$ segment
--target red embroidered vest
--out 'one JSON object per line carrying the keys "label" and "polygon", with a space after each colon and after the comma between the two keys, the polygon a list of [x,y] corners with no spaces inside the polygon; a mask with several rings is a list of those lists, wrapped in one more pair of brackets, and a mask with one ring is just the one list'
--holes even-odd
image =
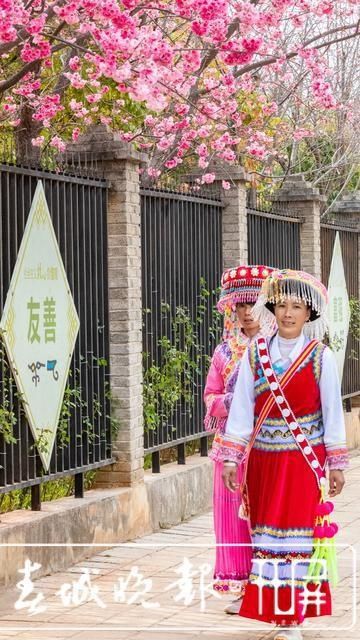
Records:
{"label": "red embroidered vest", "polygon": [[[296,417],[300,418],[321,412],[321,401],[320,396],[319,381],[321,370],[321,361],[323,352],[326,347],[320,342],[311,354],[300,366],[286,387],[286,395],[289,403]],[[249,349],[249,356],[250,364],[254,374],[255,390],[255,417],[259,416],[261,410],[271,393],[266,380],[263,376],[256,343]],[[268,415],[267,419],[280,419],[282,416],[278,407],[275,403]]]}

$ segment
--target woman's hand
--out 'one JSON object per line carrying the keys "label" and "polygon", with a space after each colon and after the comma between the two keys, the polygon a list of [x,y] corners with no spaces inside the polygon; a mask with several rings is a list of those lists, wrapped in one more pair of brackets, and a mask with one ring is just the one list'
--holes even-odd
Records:
{"label": "woman's hand", "polygon": [[236,492],[234,491],[240,486],[236,483],[237,471],[237,465],[227,466],[225,462],[222,473],[222,477],[225,487],[232,492]]}
{"label": "woman's hand", "polygon": [[345,479],[344,476],[343,471],[335,469],[331,469],[329,473],[329,496],[334,497],[340,494],[342,490],[345,483]]}

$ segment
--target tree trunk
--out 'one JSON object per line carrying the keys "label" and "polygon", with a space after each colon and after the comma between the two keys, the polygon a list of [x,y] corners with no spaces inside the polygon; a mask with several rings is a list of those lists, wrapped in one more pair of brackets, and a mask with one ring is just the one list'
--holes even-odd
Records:
{"label": "tree trunk", "polygon": [[41,152],[39,148],[32,145],[31,140],[39,136],[42,127],[40,123],[32,119],[32,111],[26,103],[21,109],[20,118],[20,122],[15,132],[15,139],[16,161],[20,164],[34,166],[38,166],[40,163]]}

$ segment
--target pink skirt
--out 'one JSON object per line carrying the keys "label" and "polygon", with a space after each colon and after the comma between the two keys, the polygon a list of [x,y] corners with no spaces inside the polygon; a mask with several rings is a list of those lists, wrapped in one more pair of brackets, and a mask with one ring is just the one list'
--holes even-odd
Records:
{"label": "pink skirt", "polygon": [[[250,571],[252,554],[251,539],[247,522],[238,517],[239,508],[241,504],[241,495],[239,491],[233,493],[225,488],[222,478],[223,462],[214,462],[213,504],[214,525],[216,544],[246,544],[250,546],[217,546],[213,588],[217,591],[225,593],[229,592],[238,595],[242,592],[243,582],[248,579]],[[237,484],[241,483],[242,468],[238,467],[237,478]]]}

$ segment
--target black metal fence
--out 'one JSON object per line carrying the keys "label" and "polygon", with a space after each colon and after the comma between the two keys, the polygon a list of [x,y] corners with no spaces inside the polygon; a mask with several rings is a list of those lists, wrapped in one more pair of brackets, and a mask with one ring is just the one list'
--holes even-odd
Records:
{"label": "black metal fence", "polygon": [[[201,454],[207,455],[207,435],[204,431],[203,422],[204,415],[203,392],[208,361],[206,357],[211,355],[219,336],[212,334],[214,297],[212,293],[219,285],[222,269],[222,206],[220,198],[161,190],[141,189],[142,227],[142,282],[144,315],[143,332],[143,347],[145,363],[145,384],[152,385],[152,380],[148,373],[152,365],[164,365],[164,338],[175,346],[177,329],[180,349],[184,347],[186,329],[173,326],[177,318],[187,318],[193,323],[198,342],[197,347],[191,347],[190,359],[197,360],[197,367],[188,372],[191,379],[191,399],[184,396],[177,401],[173,410],[169,412],[170,401],[166,408],[158,407],[163,417],[158,425],[145,425],[145,452],[152,453],[153,471],[159,471],[161,449],[177,446],[178,463],[185,463],[185,443],[201,437]],[[204,296],[205,289],[209,295]]]}
{"label": "black metal fence", "polygon": [[[359,293],[360,275],[359,271],[360,249],[360,227],[353,226],[343,221],[335,221],[321,224],[321,250],[322,280],[327,287],[329,277],[334,244],[337,231],[339,233],[347,288],[349,297],[359,299]],[[348,340],[344,369],[342,385],[342,394],[344,399],[349,399],[353,396],[360,394],[360,341],[350,332]]]}
{"label": "black metal fence", "polygon": [[248,192],[247,213],[248,235],[248,258],[249,264],[264,264],[278,268],[300,268],[300,234],[302,218],[292,213],[290,203],[278,203],[264,200],[252,190]]}
{"label": "black metal fence", "polygon": [[51,459],[49,473],[44,470],[14,385],[7,389],[9,369],[5,354],[0,369],[0,405],[4,400],[4,393],[8,393],[9,407],[16,417],[13,429],[14,442],[6,443],[0,428],[0,494],[13,489],[31,486],[33,509],[40,509],[40,483],[67,475],[75,475],[75,496],[83,496],[83,473],[111,462],[110,403],[108,390],[109,360],[107,263],[107,186],[105,181],[99,178],[56,173],[4,164],[0,164],[0,307],[3,308],[38,178],[42,180],[57,239],[80,322],[80,329],[71,365],[68,391],[71,415],[67,421],[63,418],[61,438],[57,437]]}

